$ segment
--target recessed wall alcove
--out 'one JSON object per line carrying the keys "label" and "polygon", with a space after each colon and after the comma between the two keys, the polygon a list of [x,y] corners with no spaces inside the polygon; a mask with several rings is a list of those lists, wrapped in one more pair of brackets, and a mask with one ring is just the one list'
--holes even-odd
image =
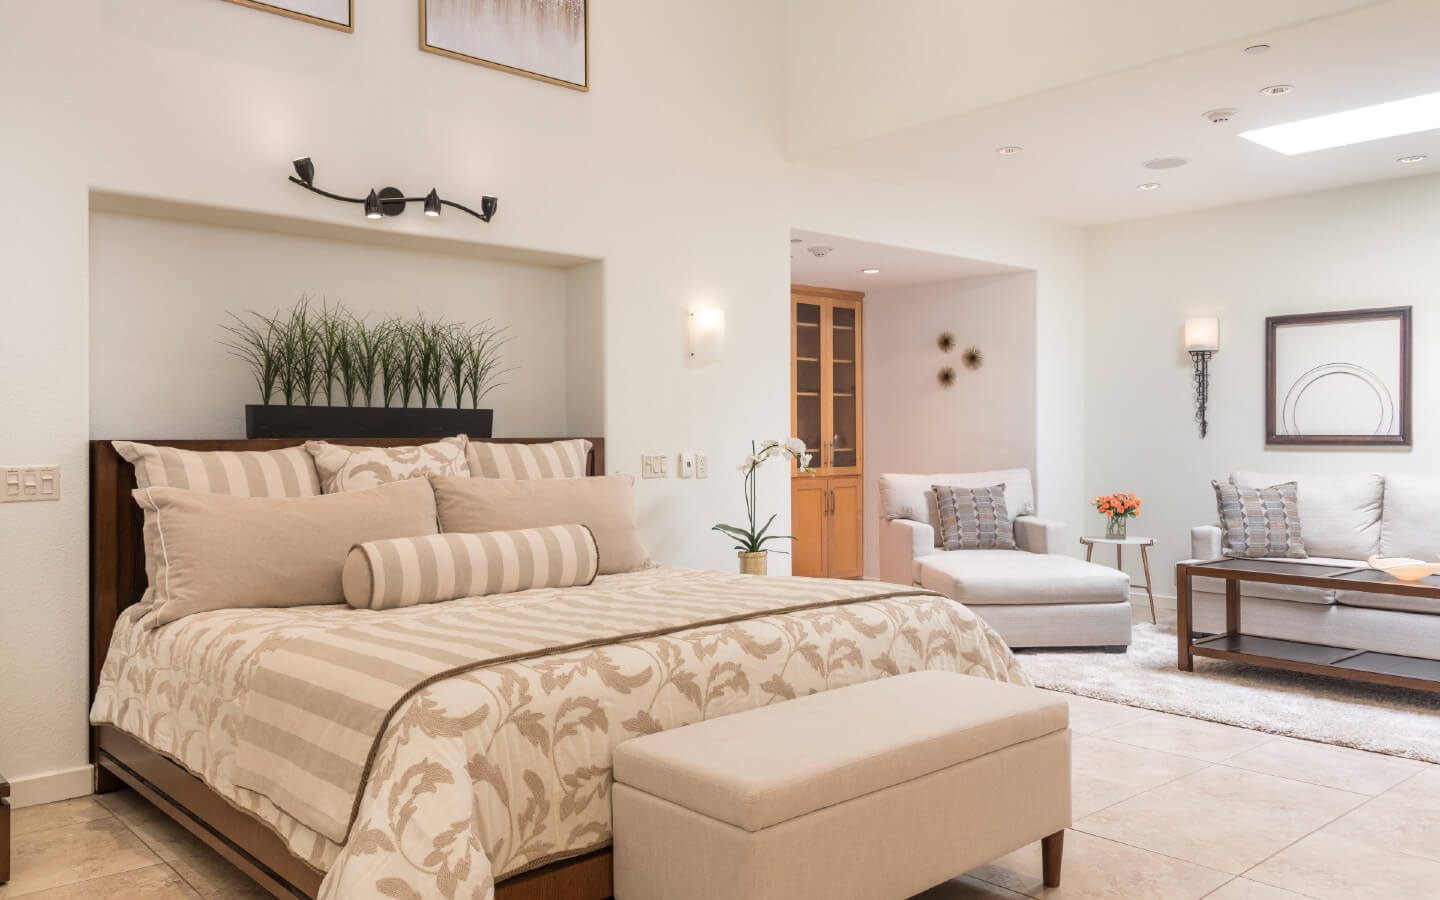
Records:
{"label": "recessed wall alcove", "polygon": [[550,436],[604,434],[603,395],[602,261],[591,258],[428,236],[369,223],[353,226],[94,191],[90,196],[90,432],[92,437],[223,438],[244,437],[244,404],[258,402],[258,392],[245,364],[227,353],[221,326],[249,309],[271,314],[308,294],[314,303],[337,302],[368,320],[417,315],[470,324],[486,320],[508,327],[510,339],[503,352],[504,365],[516,367],[481,404],[495,408],[495,436]]}

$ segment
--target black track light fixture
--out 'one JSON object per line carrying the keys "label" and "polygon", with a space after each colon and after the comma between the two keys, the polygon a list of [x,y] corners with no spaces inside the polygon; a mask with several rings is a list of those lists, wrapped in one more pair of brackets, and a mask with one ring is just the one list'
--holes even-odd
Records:
{"label": "black track light fixture", "polygon": [[434,188],[424,197],[407,197],[399,188],[389,187],[371,190],[364,198],[345,196],[329,192],[314,186],[315,165],[308,156],[293,160],[293,166],[296,174],[289,177],[289,181],[309,191],[334,200],[363,205],[366,218],[377,219],[402,214],[409,203],[423,203],[426,216],[439,217],[444,206],[460,210],[486,222],[491,221],[498,208],[498,198],[487,195],[482,198],[480,212],[448,199],[442,199]]}

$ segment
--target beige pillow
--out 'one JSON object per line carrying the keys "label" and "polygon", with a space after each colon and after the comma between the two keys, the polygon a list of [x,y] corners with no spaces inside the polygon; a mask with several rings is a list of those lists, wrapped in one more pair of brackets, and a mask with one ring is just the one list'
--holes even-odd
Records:
{"label": "beige pillow", "polygon": [[477,534],[444,534],[376,541],[356,545],[348,554],[342,577],[345,599],[353,607],[363,609],[387,609],[538,588],[589,585],[598,573],[598,548],[588,527],[573,524],[515,531],[500,531]]}
{"label": "beige pillow", "polygon": [[309,440],[303,447],[313,458],[323,493],[332,493],[366,490],[398,481],[435,475],[468,475],[471,471],[466,455],[467,436],[462,435],[423,445],[390,447],[354,446]]}
{"label": "beige pillow", "polygon": [[611,574],[639,569],[650,564],[649,556],[640,540],[631,488],[634,480],[629,475],[523,480],[516,479],[432,477],[442,533],[473,533],[512,530],[573,523],[583,524],[592,531],[599,551],[599,574]]}
{"label": "beige pillow", "polygon": [[343,602],[342,574],[348,550],[359,542],[437,533],[434,498],[427,480],[409,480],[367,491],[303,498],[244,498],[167,488],[141,488],[133,492],[149,523],[153,522],[161,550],[153,590],[158,626],[198,612],[222,609],[300,606]]}
{"label": "beige pillow", "polygon": [[467,451],[472,475],[476,477],[516,479],[573,478],[587,476],[587,460],[592,443],[582,438],[555,442],[530,444],[510,443],[470,442]]}

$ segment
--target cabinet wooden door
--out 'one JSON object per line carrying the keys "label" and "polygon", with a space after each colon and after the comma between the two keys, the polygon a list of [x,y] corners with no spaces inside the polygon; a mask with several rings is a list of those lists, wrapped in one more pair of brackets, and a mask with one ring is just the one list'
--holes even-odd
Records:
{"label": "cabinet wooden door", "polygon": [[859,475],[828,478],[829,512],[826,524],[827,576],[838,578],[858,578],[864,575],[863,480]]}
{"label": "cabinet wooden door", "polygon": [[792,532],[798,540],[792,542],[792,575],[813,577],[825,576],[825,542],[828,501],[826,479],[804,476],[792,479]]}

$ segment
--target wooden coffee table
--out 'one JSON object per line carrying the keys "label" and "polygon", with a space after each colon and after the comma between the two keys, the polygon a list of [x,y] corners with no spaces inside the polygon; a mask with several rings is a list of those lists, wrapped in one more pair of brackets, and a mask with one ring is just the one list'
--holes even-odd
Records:
{"label": "wooden coffee table", "polygon": [[[1255,665],[1440,693],[1440,661],[1341,647],[1245,635],[1241,613],[1241,583],[1247,581],[1424,598],[1440,601],[1440,577],[1431,577],[1416,583],[1404,583],[1374,569],[1311,565],[1275,559],[1226,559],[1197,563],[1182,563],[1177,566],[1178,668],[1193,672],[1193,657],[1198,656],[1230,660]],[[1192,630],[1193,614],[1191,579],[1197,576],[1224,579],[1226,586],[1226,633],[1198,639]]]}

